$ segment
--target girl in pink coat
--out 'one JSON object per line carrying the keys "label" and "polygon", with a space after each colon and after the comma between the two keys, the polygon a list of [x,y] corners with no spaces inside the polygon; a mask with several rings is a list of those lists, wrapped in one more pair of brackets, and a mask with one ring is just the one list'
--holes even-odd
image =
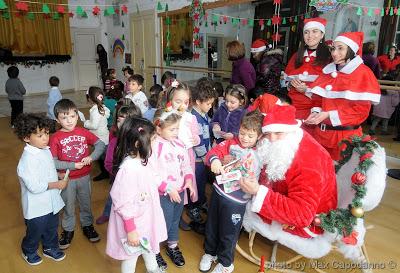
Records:
{"label": "girl in pink coat", "polygon": [[121,267],[121,272],[135,272],[136,263],[139,256],[143,256],[147,272],[159,272],[156,255],[160,251],[159,243],[167,239],[167,231],[163,211],[161,207],[158,189],[160,179],[147,163],[151,153],[151,144],[155,134],[155,126],[150,122],[141,118],[127,118],[120,129],[114,164],[114,169],[119,169],[110,193],[112,200],[112,205],[107,234],[106,254],[117,260],[122,260]]}

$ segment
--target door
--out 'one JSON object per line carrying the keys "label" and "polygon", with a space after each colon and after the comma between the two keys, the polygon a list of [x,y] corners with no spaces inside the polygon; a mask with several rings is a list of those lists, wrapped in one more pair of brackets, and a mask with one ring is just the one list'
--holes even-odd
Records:
{"label": "door", "polygon": [[78,29],[74,31],[74,52],[73,57],[75,65],[74,66],[74,73],[76,81],[75,85],[77,90],[86,90],[93,85],[102,87],[99,69],[97,62],[96,46],[98,43],[98,34],[92,30],[80,30]]}
{"label": "door", "polygon": [[132,33],[131,37],[132,53],[132,62],[135,73],[141,74],[145,78],[144,85],[144,90],[147,92],[153,84],[153,69],[149,69],[148,66],[156,64],[156,50],[155,43],[156,39],[155,30],[155,13],[152,9],[151,11],[143,11],[138,15],[132,16],[131,21],[131,29]]}

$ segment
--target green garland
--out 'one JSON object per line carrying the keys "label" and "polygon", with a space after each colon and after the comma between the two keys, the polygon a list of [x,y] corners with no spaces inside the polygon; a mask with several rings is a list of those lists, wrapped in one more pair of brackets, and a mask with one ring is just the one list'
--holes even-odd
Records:
{"label": "green garland", "polygon": [[344,237],[348,236],[353,233],[353,229],[357,222],[357,218],[363,217],[364,212],[362,208],[362,200],[366,194],[366,189],[364,184],[366,180],[366,173],[370,167],[374,163],[371,159],[378,144],[368,135],[364,135],[362,136],[354,136],[349,139],[351,140],[343,140],[340,144],[342,148],[341,154],[342,158],[335,167],[336,174],[340,169],[341,167],[349,161],[352,155],[353,151],[357,152],[360,156],[359,163],[355,169],[355,173],[351,176],[352,183],[352,187],[355,191],[355,195],[351,203],[347,209],[339,208],[328,212],[327,214],[323,213],[318,216],[314,219],[314,223],[319,226],[324,230],[333,233],[343,234]]}

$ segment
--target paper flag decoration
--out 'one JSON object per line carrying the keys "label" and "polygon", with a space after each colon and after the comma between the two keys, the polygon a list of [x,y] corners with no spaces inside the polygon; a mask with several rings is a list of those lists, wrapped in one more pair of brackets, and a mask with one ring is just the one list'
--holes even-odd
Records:
{"label": "paper flag decoration", "polygon": [[81,6],[77,6],[76,10],[76,14],[80,16],[83,16],[84,11],[82,7]]}
{"label": "paper flag decoration", "polygon": [[124,28],[124,22],[122,20],[121,25],[121,27]]}
{"label": "paper flag decoration", "polygon": [[171,21],[170,17],[166,17],[165,22],[165,24],[168,25],[166,26],[171,25]]}
{"label": "paper flag decoration", "polygon": [[33,12],[28,12],[27,17],[29,20],[34,20],[35,18],[35,16]]}
{"label": "paper flag decoration", "polygon": [[61,18],[59,13],[53,13],[52,19],[55,20],[60,20],[60,18]]}
{"label": "paper flag decoration", "polygon": [[249,19],[248,24],[249,27],[254,27],[254,19]]}
{"label": "paper flag decoration", "polygon": [[113,7],[111,6],[110,6],[106,9],[107,15],[111,15],[115,14],[115,11]]}
{"label": "paper flag decoration", "polygon": [[93,7],[92,12],[94,16],[95,14],[95,16],[100,14],[100,10],[101,11],[99,7],[98,6],[94,6],[96,7]]}
{"label": "paper flag decoration", "polygon": [[358,7],[356,14],[359,16],[363,15],[362,14],[362,8],[360,7]]}
{"label": "paper flag decoration", "polygon": [[3,10],[8,8],[8,6],[6,4],[4,0],[0,0],[0,10]]}
{"label": "paper flag decoration", "polygon": [[165,12],[169,11],[168,10],[168,3],[166,3],[165,8]]}
{"label": "paper flag decoration", "polygon": [[366,14],[370,17],[372,17],[373,13],[373,11],[374,10],[370,9],[368,10],[368,14]]}
{"label": "paper flag decoration", "polygon": [[7,11],[2,13],[2,17],[5,19],[10,19],[10,13]]}
{"label": "paper flag decoration", "polygon": [[42,12],[45,14],[50,14],[50,9],[48,5],[47,4],[43,4],[42,8]]}
{"label": "paper flag decoration", "polygon": [[271,26],[272,22],[271,23],[271,19],[268,19],[267,24],[267,26]]}
{"label": "paper flag decoration", "polygon": [[392,16],[394,15],[393,8],[392,6],[390,9],[389,15]]}
{"label": "paper flag decoration", "polygon": [[287,22],[286,23],[286,19],[287,18],[283,17],[282,24],[286,24]]}
{"label": "paper flag decoration", "polygon": [[163,9],[161,2],[158,2],[157,5],[157,11],[162,11]]}
{"label": "paper flag decoration", "polygon": [[122,41],[126,40],[125,39],[124,33],[121,38]]}
{"label": "paper flag decoration", "polygon": [[63,14],[67,11],[65,11],[65,7],[63,5],[59,5],[56,7],[56,11],[61,14]]}
{"label": "paper flag decoration", "polygon": [[24,2],[17,2],[15,5],[16,9],[20,11],[27,12],[28,12],[28,4]]}
{"label": "paper flag decoration", "polygon": [[128,9],[126,5],[122,5],[121,9],[122,13],[122,15],[127,14],[128,13]]}
{"label": "paper flag decoration", "polygon": [[376,37],[377,35],[376,31],[374,28],[372,31],[371,29],[370,36],[372,37]]}

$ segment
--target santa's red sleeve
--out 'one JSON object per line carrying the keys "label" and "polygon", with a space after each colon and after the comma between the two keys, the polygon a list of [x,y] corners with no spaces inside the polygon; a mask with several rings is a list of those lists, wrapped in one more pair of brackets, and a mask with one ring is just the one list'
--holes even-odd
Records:
{"label": "santa's red sleeve", "polygon": [[309,168],[305,169],[303,168],[301,171],[297,172],[291,177],[287,177],[286,182],[288,184],[287,189],[287,194],[283,194],[275,191],[264,186],[260,186],[259,190],[253,198],[252,211],[256,212],[263,218],[271,219],[280,223],[298,227],[305,227],[309,226],[315,217],[318,206],[319,205],[322,187],[322,175],[317,171]]}
{"label": "santa's red sleeve", "polygon": [[296,52],[295,54],[293,54],[288,63],[284,72],[285,74],[285,76],[290,75],[290,74],[295,68],[295,62],[297,54]]}
{"label": "santa's red sleeve", "polygon": [[335,106],[331,106],[327,109],[323,109],[328,111],[330,120],[332,125],[336,126],[360,125],[363,122],[368,118],[369,112],[372,104],[368,101],[352,101],[345,99],[335,99]]}
{"label": "santa's red sleeve", "polygon": [[226,140],[220,143],[214,147],[207,153],[206,158],[206,165],[210,166],[212,161],[216,159],[220,159],[221,160],[225,157],[223,156],[229,155],[229,147],[233,144],[237,142],[235,137],[232,139]]}

